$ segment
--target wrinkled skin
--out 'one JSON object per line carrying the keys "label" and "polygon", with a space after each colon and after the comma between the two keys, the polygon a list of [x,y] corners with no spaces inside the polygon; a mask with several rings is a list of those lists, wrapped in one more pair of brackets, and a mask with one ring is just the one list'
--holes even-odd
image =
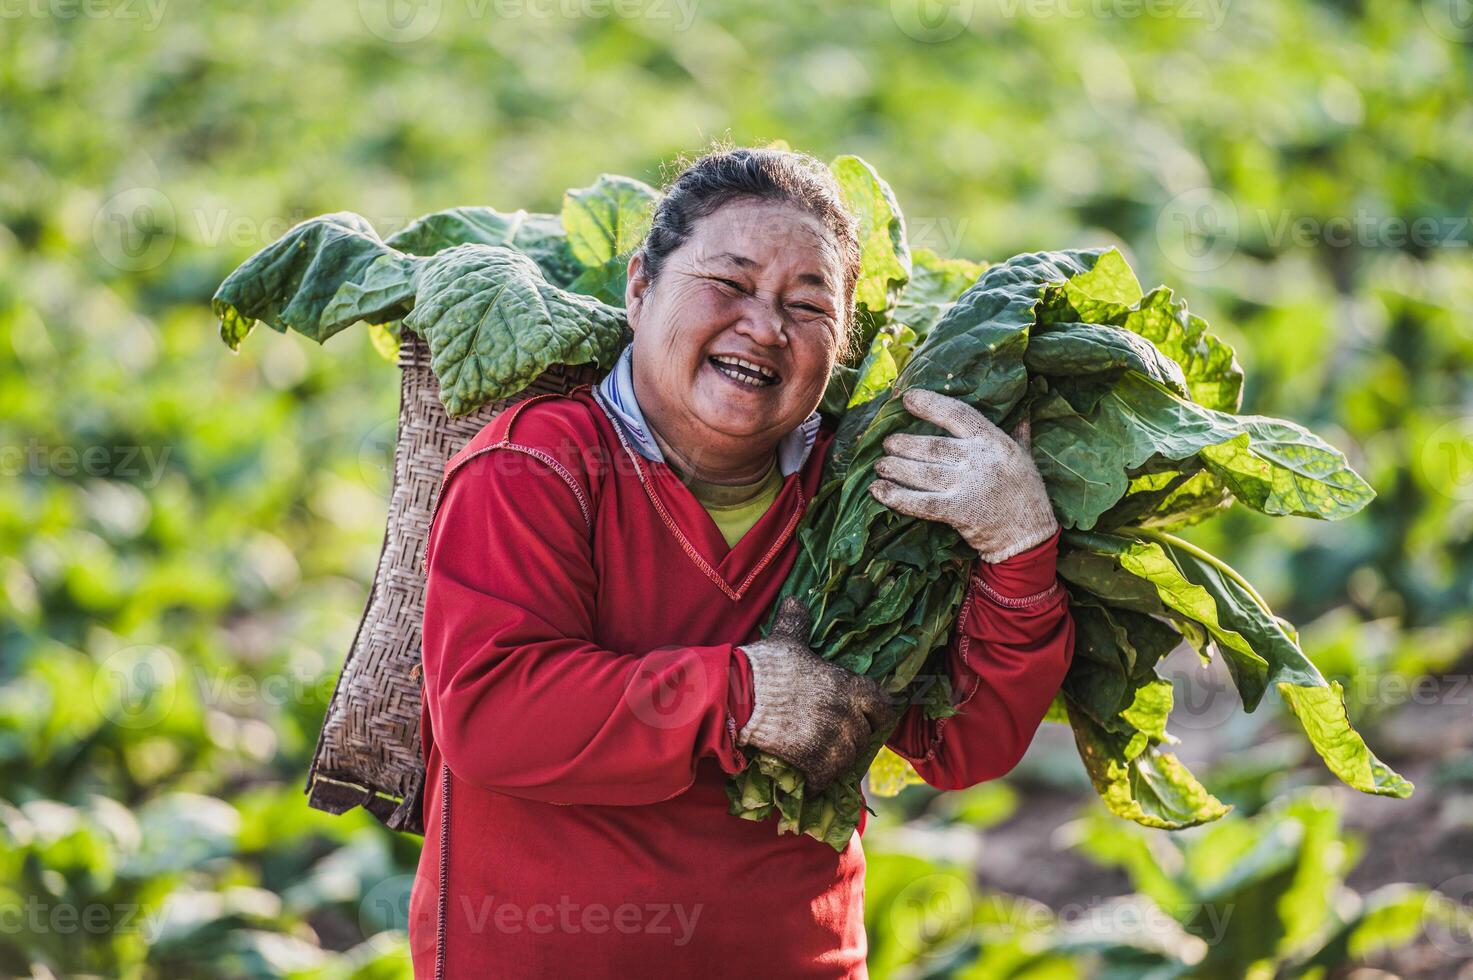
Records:
{"label": "wrinkled skin", "polygon": [[[668,256],[654,283],[646,275],[642,254],[637,252],[630,262],[625,306],[634,336],[633,375],[636,399],[670,465],[699,480],[730,485],[760,481],[772,464],[777,443],[817,408],[840,349],[848,309],[841,252],[831,233],[818,220],[795,205],[739,198],[696,222],[691,238]],[[735,355],[778,372],[779,383],[757,389],[730,379],[710,363],[712,355]]]}

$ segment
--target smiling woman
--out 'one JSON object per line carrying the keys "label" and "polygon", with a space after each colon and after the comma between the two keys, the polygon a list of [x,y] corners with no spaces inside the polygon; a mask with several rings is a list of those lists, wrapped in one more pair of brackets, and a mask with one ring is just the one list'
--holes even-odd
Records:
{"label": "smiling woman", "polygon": [[[426,845],[412,896],[410,932],[418,976],[647,976],[864,977],[863,855],[857,830],[836,843],[774,833],[773,824],[730,817],[727,782],[761,752],[798,769],[816,797],[881,737],[937,786],[966,786],[1010,769],[1042,719],[1072,657],[1073,625],[1054,571],[1058,534],[1035,471],[1004,433],[973,426],[919,476],[896,466],[896,508],[924,496],[936,521],[987,521],[986,543],[1004,537],[995,562],[979,560],[946,657],[962,710],[941,722],[893,704],[875,681],[826,661],[810,648],[809,610],[788,598],[768,635],[761,632],[801,550],[796,529],[819,489],[835,429],[817,410],[833,368],[848,350],[861,260],[856,225],[829,170],[813,158],[784,151],[736,149],[709,155],[688,166],[659,202],[650,232],[628,263],[625,299],[633,339],[598,386],[529,399],[500,414],[450,461],[428,543],[423,640]],[[1016,522],[925,492],[926,480],[958,486],[969,468],[1048,521]],[[673,911],[689,929],[607,928],[629,909]],[[533,927],[529,908],[593,911],[550,928]]]}
{"label": "smiling woman", "polygon": [[846,354],[860,256],[853,219],[839,206],[839,192],[826,166],[813,158],[777,151],[747,151],[708,157],[688,170],[660,202],[646,246],[631,258],[626,303],[633,341],[633,374],[644,415],[658,444],[672,464],[695,478],[718,484],[742,484],[762,478],[777,443],[817,408],[836,359]]}

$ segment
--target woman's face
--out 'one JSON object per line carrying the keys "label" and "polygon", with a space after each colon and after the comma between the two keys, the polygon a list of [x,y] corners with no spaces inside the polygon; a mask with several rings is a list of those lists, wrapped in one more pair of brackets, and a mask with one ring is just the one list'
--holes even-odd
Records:
{"label": "woman's face", "polygon": [[667,257],[656,283],[647,281],[639,254],[631,261],[626,301],[634,342],[634,378],[642,410],[661,436],[689,455],[702,452],[733,454],[767,451],[818,407],[845,329],[844,273],[839,250],[831,233],[809,213],[786,203],[737,199],[697,222],[689,239]]}

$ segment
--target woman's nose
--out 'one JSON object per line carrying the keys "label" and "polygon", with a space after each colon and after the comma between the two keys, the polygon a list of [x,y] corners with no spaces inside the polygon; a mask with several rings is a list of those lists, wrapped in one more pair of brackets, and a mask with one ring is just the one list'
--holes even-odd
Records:
{"label": "woman's nose", "polygon": [[742,316],[736,325],[737,332],[744,334],[756,343],[763,346],[785,347],[787,343],[784,320],[781,311],[758,297],[752,297],[747,304]]}

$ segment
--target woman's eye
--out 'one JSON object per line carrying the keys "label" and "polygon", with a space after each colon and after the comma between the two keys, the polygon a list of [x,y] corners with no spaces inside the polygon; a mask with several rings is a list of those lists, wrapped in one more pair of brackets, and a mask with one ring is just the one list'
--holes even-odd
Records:
{"label": "woman's eye", "polygon": [[726,287],[740,292],[744,291],[741,284],[729,279],[719,278],[715,278],[716,282]]}

